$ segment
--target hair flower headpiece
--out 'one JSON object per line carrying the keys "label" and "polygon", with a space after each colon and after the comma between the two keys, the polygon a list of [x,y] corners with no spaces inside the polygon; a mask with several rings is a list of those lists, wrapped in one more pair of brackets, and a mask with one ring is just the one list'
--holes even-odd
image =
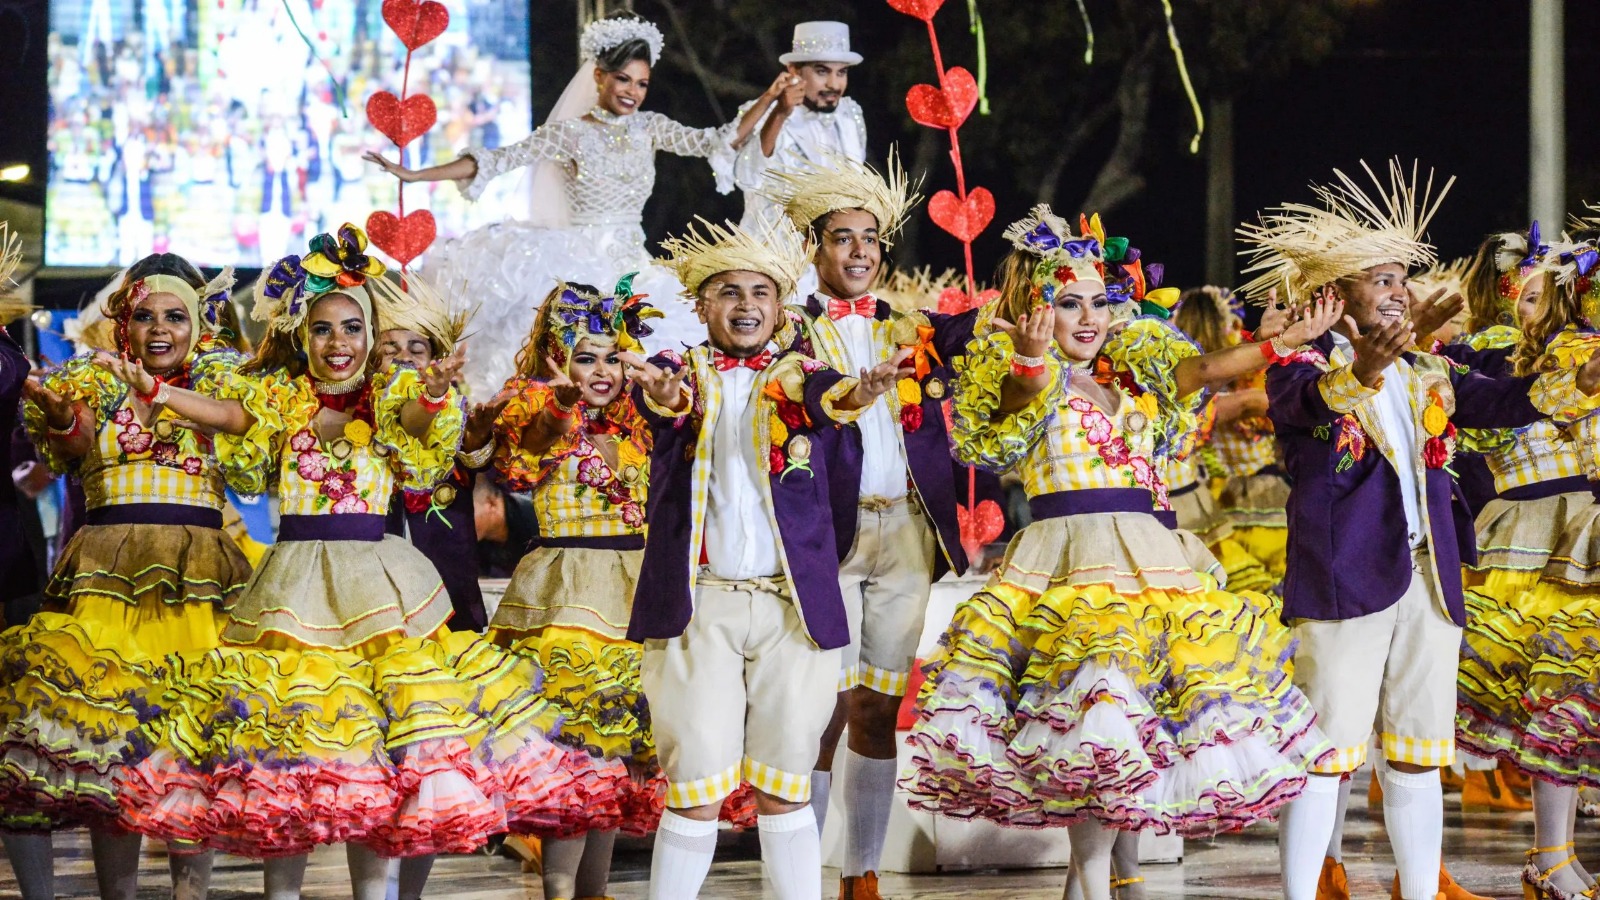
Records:
{"label": "hair flower headpiece", "polygon": [[274,331],[291,334],[297,331],[312,303],[320,296],[340,289],[364,286],[369,278],[383,275],[388,269],[379,259],[365,254],[367,239],[365,233],[354,224],[344,223],[334,235],[320,234],[312,239],[309,252],[303,256],[291,254],[278,260],[265,270],[255,284],[252,318],[265,323]]}
{"label": "hair flower headpiece", "polygon": [[235,271],[232,266],[225,266],[218,276],[204,284],[198,293],[201,310],[201,318],[206,330],[215,333],[223,328],[223,310],[231,300],[232,291],[236,283]]}
{"label": "hair flower headpiece", "polygon": [[1100,215],[1079,216],[1079,227],[1076,235],[1066,220],[1054,214],[1047,204],[1033,207],[1029,217],[1012,224],[1003,234],[1016,248],[1039,257],[1031,278],[1037,299],[1052,304],[1059,289],[1080,281],[1092,281],[1104,284],[1107,297],[1120,317],[1133,316],[1136,304],[1144,314],[1168,316],[1176,294],[1164,303],[1146,303],[1148,292],[1160,283],[1163,272],[1161,264],[1143,265],[1141,252],[1125,237],[1107,236]]}
{"label": "hair flower headpiece", "polygon": [[584,30],[580,39],[580,52],[584,60],[595,60],[605,51],[634,40],[644,41],[649,49],[651,66],[657,65],[665,41],[659,29],[652,23],[641,18],[603,18],[590,23]]}
{"label": "hair flower headpiece", "polygon": [[647,295],[632,293],[632,283],[638,272],[624,275],[610,295],[600,296],[582,292],[564,283],[547,311],[550,333],[563,351],[570,353],[583,338],[604,346],[614,345],[623,351],[642,352],[642,339],[654,333],[647,320],[664,316],[660,310],[645,302]]}

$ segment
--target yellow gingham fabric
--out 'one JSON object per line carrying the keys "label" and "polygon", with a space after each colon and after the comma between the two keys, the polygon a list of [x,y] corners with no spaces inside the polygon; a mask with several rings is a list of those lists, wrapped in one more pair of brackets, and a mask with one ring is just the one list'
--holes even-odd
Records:
{"label": "yellow gingham fabric", "polygon": [[1542,482],[1576,476],[1584,473],[1578,442],[1548,420],[1541,420],[1520,431],[1517,439],[1503,449],[1487,455],[1486,461],[1493,475],[1497,492]]}
{"label": "yellow gingham fabric", "polygon": [[[519,377],[506,385],[517,392],[494,424],[497,447],[495,463],[510,490],[529,490],[541,536],[550,537],[624,536],[644,533],[643,511],[648,489],[649,428],[627,396],[618,399],[604,410],[625,433],[591,435],[576,427],[537,457],[520,448],[523,431],[538,418],[553,396],[547,384]],[[608,464],[597,445],[611,441],[617,465]]]}
{"label": "yellow gingham fabric", "polygon": [[902,696],[906,693],[909,682],[909,672],[891,672],[862,662],[854,671],[855,685],[863,685],[876,692],[888,696]]}
{"label": "yellow gingham fabric", "polygon": [[1322,774],[1340,774],[1356,771],[1367,761],[1369,742],[1353,746],[1337,748],[1331,753],[1325,755],[1310,767],[1310,771]]}
{"label": "yellow gingham fabric", "polygon": [[1354,374],[1351,365],[1345,364],[1325,372],[1319,380],[1319,390],[1324,401],[1335,414],[1345,414],[1354,412],[1364,403],[1378,394],[1378,388],[1369,388],[1361,384]]}
{"label": "yellow gingham fabric", "polygon": [[744,779],[757,789],[766,793],[794,803],[807,802],[810,798],[810,772],[802,774],[784,772],[746,757],[743,763]]}
{"label": "yellow gingham fabric", "polygon": [[[1108,416],[1100,409],[1078,410],[1069,405],[1070,400],[1084,400],[1063,390],[1058,392],[1056,413],[1041,440],[1036,442],[1019,468],[1028,497],[1071,490],[1136,487],[1135,467],[1153,467],[1155,428],[1149,420],[1142,429],[1135,431],[1129,427],[1129,416],[1135,412],[1133,400],[1118,387],[1113,387],[1119,402],[1116,413]],[[1099,450],[1120,438],[1127,444],[1129,463],[1109,466]],[[1094,444],[1090,438],[1098,437],[1102,422],[1110,424],[1106,441]]]}
{"label": "yellow gingham fabric", "polygon": [[[88,508],[139,503],[177,504],[221,509],[225,502],[223,482],[210,451],[199,446],[199,438],[189,429],[157,424],[171,440],[159,441],[155,433],[144,434],[145,449],[134,452],[127,451],[138,446],[143,429],[134,418],[130,399],[122,404],[112,420],[101,423],[92,452],[83,460],[80,475]],[[154,454],[168,452],[162,446],[177,446],[169,463],[157,463]],[[193,459],[189,466],[196,474],[183,468],[183,463]],[[117,423],[116,417],[130,419],[128,423]],[[119,446],[119,438],[127,447]]]}
{"label": "yellow gingham fabric", "polygon": [[851,666],[841,670],[836,690],[842,692],[849,690],[863,683],[859,666]]}
{"label": "yellow gingham fabric", "polygon": [[1386,759],[1392,762],[1400,762],[1429,767],[1443,767],[1453,764],[1455,755],[1455,742],[1453,738],[1433,740],[1422,740],[1382,732],[1379,736]]}
{"label": "yellow gingham fabric", "polygon": [[1194,456],[1179,460],[1171,457],[1165,457],[1162,462],[1163,479],[1167,486],[1169,492],[1176,492],[1196,483],[1199,478],[1199,470],[1198,461]]}
{"label": "yellow gingham fabric", "polygon": [[1228,477],[1247,477],[1276,462],[1276,439],[1271,433],[1253,437],[1247,436],[1230,425],[1214,428],[1211,443],[1224,470],[1222,474]]}
{"label": "yellow gingham fabric", "polygon": [[665,805],[669,809],[684,809],[708,805],[719,801],[729,795],[740,785],[740,766],[736,764],[715,775],[689,782],[668,782]]}

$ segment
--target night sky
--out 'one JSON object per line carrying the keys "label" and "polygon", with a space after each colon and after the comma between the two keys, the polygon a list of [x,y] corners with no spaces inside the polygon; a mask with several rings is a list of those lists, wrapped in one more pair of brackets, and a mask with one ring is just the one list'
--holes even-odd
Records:
{"label": "night sky", "polygon": [[[1443,0],[1392,0],[1358,5],[1334,54],[1318,65],[1298,67],[1290,77],[1249,90],[1237,99],[1237,218],[1278,202],[1310,199],[1307,182],[1326,179],[1335,165],[1350,171],[1362,158],[1377,165],[1391,155],[1417,159],[1459,179],[1432,231],[1444,257],[1468,254],[1483,234],[1527,224],[1527,5],[1458,2]],[[1172,78],[1158,92],[1146,166],[1149,188],[1114,215],[1112,232],[1129,235],[1150,259],[1167,263],[1169,284],[1193,284],[1204,275],[1205,158],[1185,152],[1192,121]],[[0,34],[6,35],[0,70],[0,162],[29,161],[37,178],[31,185],[0,185],[0,197],[43,202],[45,90],[44,52],[47,4],[42,0],[0,3]],[[1583,199],[1600,200],[1600,156],[1595,151],[1596,51],[1586,4],[1567,4],[1568,197],[1575,212]],[[547,107],[573,69],[570,0],[533,0],[536,107]],[[646,225],[653,240],[696,213],[737,216],[738,201],[713,195],[702,164],[695,175],[709,184],[701,209],[648,209]],[[873,65],[872,32],[921,27],[872,0],[861,0],[855,43]],[[1025,213],[1025,199],[1001,189],[998,219],[977,246],[980,275],[987,272],[1002,251],[999,226]],[[917,263],[957,265],[957,244],[934,235],[916,249]],[[890,140],[909,140],[897,127],[873,122],[868,108],[871,156],[881,158]],[[1000,184],[1007,176],[983,158],[966,160],[972,183]],[[1001,56],[1019,57],[1018,49],[990,46],[992,78]],[[792,18],[804,13],[799,4],[773,3],[775,14]],[[698,89],[659,81],[653,92]],[[964,21],[964,12],[952,2],[941,15]],[[986,120],[974,115],[965,130],[984,129]],[[943,30],[965,36],[956,21]]]}

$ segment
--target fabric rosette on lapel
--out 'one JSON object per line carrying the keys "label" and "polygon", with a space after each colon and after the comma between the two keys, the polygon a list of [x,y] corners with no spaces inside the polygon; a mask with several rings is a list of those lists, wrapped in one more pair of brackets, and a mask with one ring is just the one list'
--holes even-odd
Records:
{"label": "fabric rosette on lapel", "polygon": [[763,395],[773,402],[769,414],[759,425],[757,429],[766,433],[758,436],[759,445],[768,448],[768,471],[782,479],[793,472],[802,471],[809,477],[815,475],[810,465],[813,448],[810,437],[802,432],[813,424],[804,404],[805,379],[808,374],[823,368],[822,364],[793,355],[782,358],[771,366]]}
{"label": "fabric rosette on lapel", "polygon": [[1454,394],[1447,379],[1440,378],[1433,381],[1424,380],[1427,399],[1422,415],[1422,423],[1427,436],[1422,449],[1424,463],[1428,468],[1439,469],[1447,467],[1455,451],[1457,430],[1450,418],[1454,410]]}

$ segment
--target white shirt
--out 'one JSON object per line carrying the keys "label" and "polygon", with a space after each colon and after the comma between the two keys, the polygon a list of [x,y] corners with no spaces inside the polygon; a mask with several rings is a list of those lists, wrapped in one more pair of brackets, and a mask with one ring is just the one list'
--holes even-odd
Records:
{"label": "white shirt", "polygon": [[[907,461],[901,444],[889,398],[885,395],[878,398],[857,420],[863,444],[863,463],[860,492],[864,496],[874,495],[892,499],[904,497],[907,492]],[[844,374],[854,377],[862,368],[871,369],[883,361],[873,334],[874,319],[853,314],[831,321],[842,337],[848,356],[849,369]],[[818,294],[825,309],[828,298]]]}
{"label": "white shirt", "polygon": [[721,400],[714,424],[708,501],[704,534],[704,546],[710,574],[727,580],[741,580],[782,574],[777,539],[759,480],[768,477],[763,464],[756,458],[754,418],[750,413],[757,371],[741,366],[723,371],[712,370],[720,377]]}
{"label": "white shirt", "polygon": [[[1381,386],[1374,400],[1380,426],[1397,459],[1391,460],[1398,476],[1411,548],[1423,546],[1429,540],[1422,523],[1420,486],[1416,476],[1414,461],[1418,455],[1417,437],[1410,397],[1413,374],[1404,359],[1399,359],[1383,372]],[[1333,336],[1336,345],[1353,358],[1351,343],[1343,336],[1335,332]]]}
{"label": "white shirt", "polygon": [[866,126],[861,108],[852,98],[843,97],[833,112],[816,112],[802,105],[793,110],[785,121],[775,143],[773,154],[769,157],[762,152],[760,134],[766,115],[746,144],[741,147],[734,166],[734,179],[745,195],[745,210],[740,226],[759,235],[784,220],[781,208],[763,193],[765,172],[770,168],[786,171],[808,168],[825,167],[830,154],[837,154],[857,162],[864,162],[866,147]]}

